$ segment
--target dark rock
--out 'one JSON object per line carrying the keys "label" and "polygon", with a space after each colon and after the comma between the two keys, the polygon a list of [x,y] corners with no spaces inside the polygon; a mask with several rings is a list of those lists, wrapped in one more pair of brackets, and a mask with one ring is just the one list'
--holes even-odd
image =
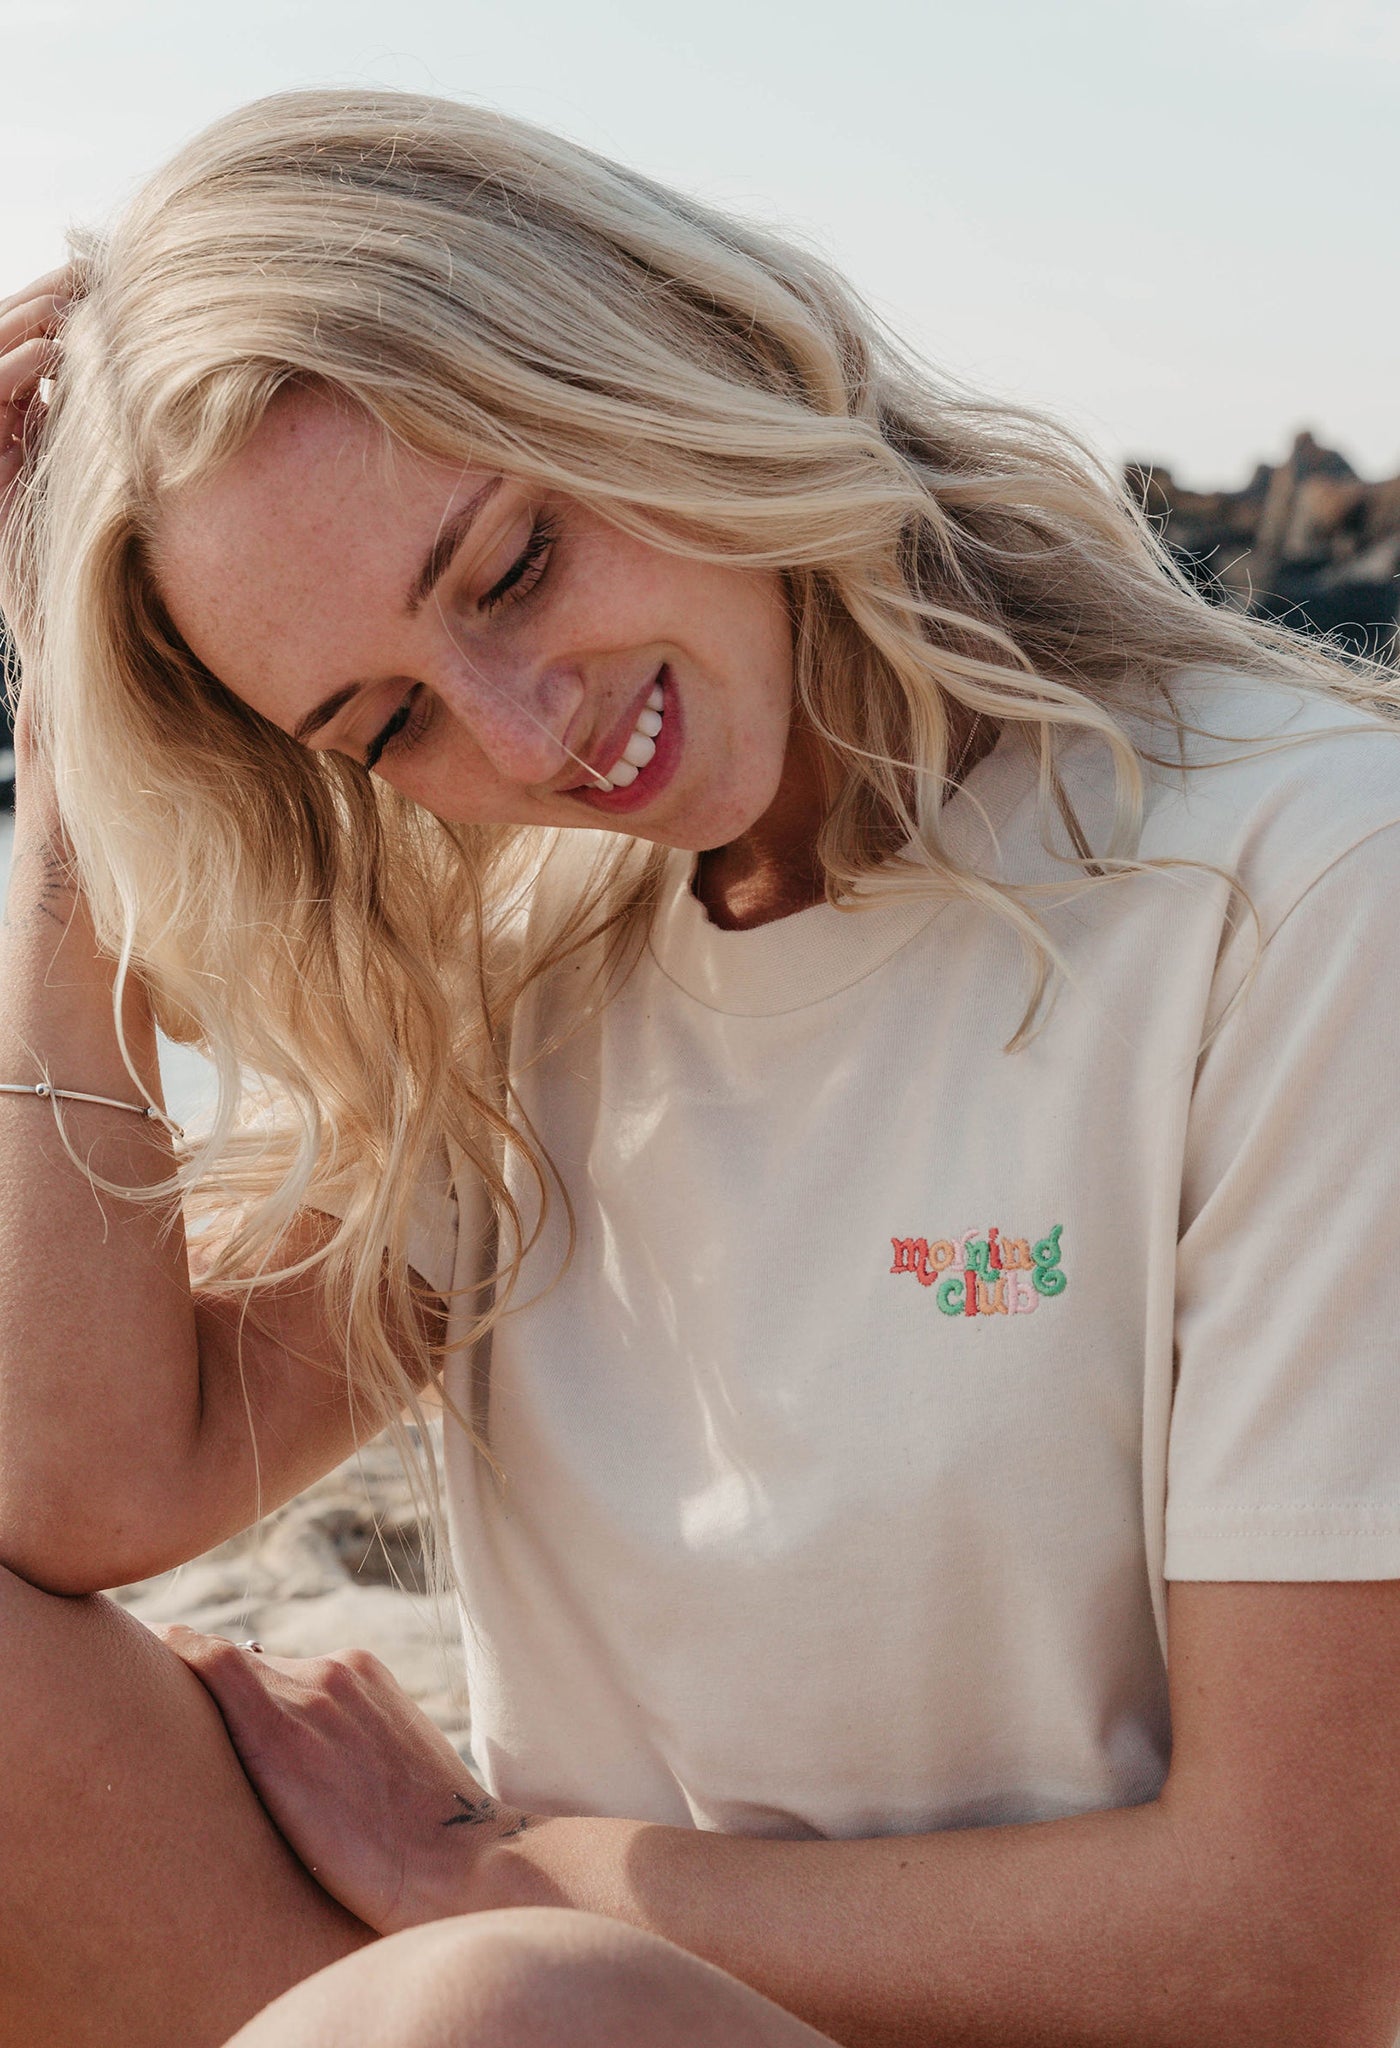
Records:
{"label": "dark rock", "polygon": [[1361,481],[1345,458],[1302,432],[1282,465],[1260,465],[1242,491],[1192,492],[1178,485],[1168,470],[1129,464],[1126,480],[1184,569],[1209,598],[1332,637],[1346,649],[1396,658],[1400,617],[1400,478],[1376,483]]}

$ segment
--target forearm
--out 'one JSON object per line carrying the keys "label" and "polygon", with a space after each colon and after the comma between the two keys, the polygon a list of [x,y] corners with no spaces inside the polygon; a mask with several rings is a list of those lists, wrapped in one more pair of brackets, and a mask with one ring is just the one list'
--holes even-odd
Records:
{"label": "forearm", "polygon": [[[0,1558],[41,1578],[56,1540],[76,1556],[88,1538],[87,1523],[143,1513],[141,1476],[188,1440],[199,1419],[199,1384],[193,1313],[182,1233],[167,1209],[98,1193],[63,1145],[51,1103],[27,1095],[0,1099]],[[32,818],[21,809],[0,951],[0,1080],[32,1083],[45,1068],[55,1083],[130,1102],[139,1098],[121,1055],[113,1013],[113,964],[98,954],[84,906],[67,877],[55,824],[40,806]],[[149,1185],[170,1173],[170,1140],[156,1123],[95,1105],[64,1103],[62,1116],[73,1150],[116,1184]],[[160,1101],[155,1031],[144,995],[133,987],[122,1015],[127,1044],[147,1089]],[[120,1527],[108,1526],[115,1557],[123,1547]]]}
{"label": "forearm", "polygon": [[661,1935],[725,1969],[851,2048],[1024,2048],[1242,2048],[1370,2041],[1319,1992],[1306,1871],[1279,1872],[1276,1884],[1245,1886],[1227,1849],[1156,1804],[1043,1824],[847,1842],[777,1842],[618,1821],[533,1821],[522,1834],[483,1844],[470,1876],[465,1909],[517,1904],[559,1904],[602,1913]]}

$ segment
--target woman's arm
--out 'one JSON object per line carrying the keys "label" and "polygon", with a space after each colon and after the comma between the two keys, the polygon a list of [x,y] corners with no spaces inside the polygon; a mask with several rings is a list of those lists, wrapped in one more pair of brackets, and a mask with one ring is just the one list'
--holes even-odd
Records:
{"label": "woman's arm", "polygon": [[[77,1594],[142,1577],[188,1558],[247,1525],[349,1454],[356,1438],[344,1380],[313,1277],[268,1290],[246,1317],[239,1299],[192,1295],[181,1221],[163,1209],[96,1193],[60,1143],[51,1105],[35,1097],[0,1096],[0,1561],[49,1590]],[[98,953],[82,897],[72,885],[56,808],[28,751],[22,712],[17,737],[20,771],[12,881],[0,943],[0,1080],[37,1081],[42,1060],[56,1083],[133,1102],[137,1094],[120,1056],[113,1019],[113,964]],[[170,1140],[157,1124],[116,1110],[69,1101],[62,1110],[73,1147],[111,1181],[148,1185],[170,1172]],[[142,991],[133,985],[123,1013],[127,1040],[148,1091],[161,1100],[154,1025]],[[335,1225],[307,1212],[283,1249],[293,1259],[324,1243]]]}
{"label": "woman's arm", "polygon": [[[149,1205],[98,1194],[61,1144],[50,1102],[0,1094],[0,1562],[54,1592],[80,1593],[131,1580],[194,1555],[280,1502],[349,1453],[355,1439],[345,1382],[313,1282],[301,1280],[264,1294],[246,1319],[238,1301],[192,1295],[180,1218]],[[23,699],[16,724],[17,790],[12,875],[0,941],[0,1081],[36,1083],[45,1069],[54,1083],[134,1103],[139,1097],[119,1052],[113,1016],[113,963],[99,953],[85,905],[74,885],[54,788],[33,748]],[[42,373],[51,369],[67,280],[58,272],[0,305],[0,572],[21,469],[20,452]],[[156,1123],[110,1108],[66,1101],[62,1113],[74,1150],[115,1183],[149,1186],[170,1173],[170,1140]],[[133,981],[123,1010],[126,1040],[146,1090],[160,1102],[156,1035],[148,1001]],[[284,1248],[291,1259],[315,1248],[335,1225],[307,1213]],[[14,599],[0,573],[0,605]]]}
{"label": "woman's arm", "polygon": [[169,1640],[211,1690],[269,1812],[327,1889],[381,1932],[495,1906],[561,1905],[600,1913],[664,1936],[725,1969],[851,2048],[1389,2048],[1400,2026],[1400,1582],[1174,1585],[1169,1589],[1174,1757],[1165,1792],[1152,1804],[1053,1822],[858,1841],[779,1842],[608,1819],[528,1819],[495,1806],[377,1662],[361,1653],[306,1663],[250,1657],[219,1641],[176,1631]]}
{"label": "woman's arm", "polygon": [[781,1843],[614,1821],[543,1821],[477,1848],[465,1884],[441,1912],[514,1904],[562,1904],[601,1912],[663,1935],[724,1968],[852,2048],[944,2047],[1265,2048],[1390,2048],[1400,2027],[1400,1582],[1343,1584],[1174,1584],[1170,1591],[1174,1763],[1162,1797],[1143,1807],[1048,1823],[855,1842]]}

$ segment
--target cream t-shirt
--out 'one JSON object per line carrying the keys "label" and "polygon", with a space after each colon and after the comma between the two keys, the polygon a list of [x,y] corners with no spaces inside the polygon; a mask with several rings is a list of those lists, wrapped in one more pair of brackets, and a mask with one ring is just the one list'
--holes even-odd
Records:
{"label": "cream t-shirt", "polygon": [[[647,953],[600,1018],[571,1032],[571,967],[534,989],[516,1019],[513,1061],[519,1096],[573,1199],[578,1242],[566,1268],[564,1206],[556,1200],[491,1349],[485,1418],[499,1474],[448,1424],[448,1485],[478,1766],[494,1794],[534,1811],[623,1815],[755,1834],[848,1836],[1042,1819],[1151,1799],[1169,1763],[1163,1580],[1400,1576],[1400,1180],[1395,1148],[1400,1121],[1400,727],[1274,684],[1195,676],[1187,704],[1199,724],[1266,742],[1193,741],[1194,772],[1151,771],[1142,856],[1181,855],[1240,875],[1268,940],[1254,985],[1230,1011],[1253,944],[1218,874],[1177,868],[1041,901],[1073,976],[1027,1050],[1004,1055],[1028,992],[1019,944],[1001,919],[961,900],[923,896],[851,912],[820,906],[748,932],[715,929],[690,889],[694,859],[675,855]],[[1005,736],[951,800],[944,818],[965,856],[1011,880],[1071,875],[1040,843],[1034,768]],[[477,1281],[484,1233],[480,1193],[461,1178],[418,1255],[438,1288]],[[1062,777],[1094,848],[1106,846],[1113,815],[1108,754],[1087,740],[1065,755]],[[467,1360],[449,1370],[453,1398],[470,1407]]]}

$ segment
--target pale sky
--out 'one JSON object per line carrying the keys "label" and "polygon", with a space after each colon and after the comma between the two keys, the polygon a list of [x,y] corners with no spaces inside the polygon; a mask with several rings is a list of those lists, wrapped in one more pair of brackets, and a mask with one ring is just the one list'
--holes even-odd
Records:
{"label": "pale sky", "polygon": [[0,127],[0,295],[61,259],[65,224],[101,219],[150,168],[220,111],[269,91],[308,84],[369,83],[474,98],[539,121],[675,184],[799,233],[838,262],[885,318],[923,354],[985,388],[1057,411],[1111,458],[1148,457],[1193,483],[1241,483],[1257,457],[1276,459],[1301,424],[1342,449],[1367,476],[1400,472],[1400,0],[736,0],[376,0],[0,0],[5,112]]}

